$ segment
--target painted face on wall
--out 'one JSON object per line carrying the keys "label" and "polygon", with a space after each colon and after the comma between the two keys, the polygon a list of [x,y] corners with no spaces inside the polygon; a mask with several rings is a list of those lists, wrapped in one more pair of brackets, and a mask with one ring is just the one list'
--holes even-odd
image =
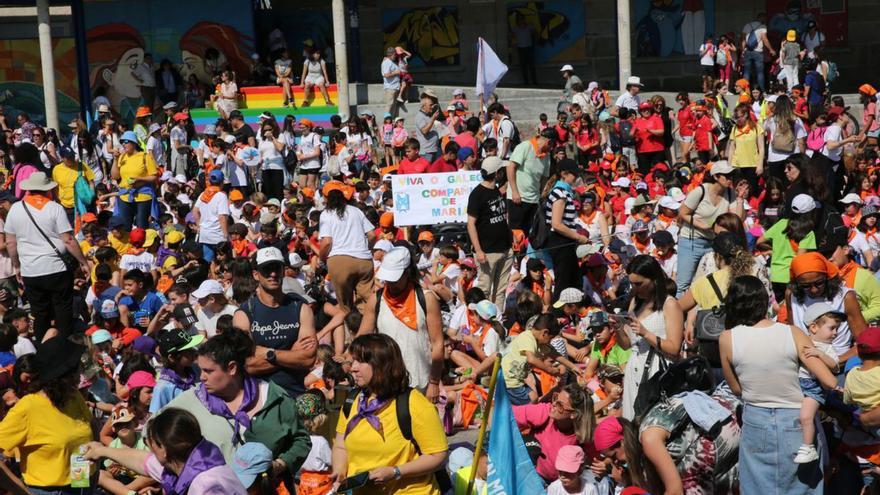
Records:
{"label": "painted face on wall", "polygon": [[180,68],[181,75],[186,79],[191,75],[195,75],[200,82],[211,85],[213,76],[225,65],[227,61],[226,56],[222,53],[215,59],[207,59],[201,56],[186,50],[181,50],[181,57],[183,62]]}
{"label": "painted face on wall", "polygon": [[138,82],[132,74],[143,60],[144,54],[144,50],[139,47],[134,47],[126,51],[118,60],[114,71],[110,69],[105,69],[102,74],[105,81],[118,96],[128,98],[137,98],[141,95]]}

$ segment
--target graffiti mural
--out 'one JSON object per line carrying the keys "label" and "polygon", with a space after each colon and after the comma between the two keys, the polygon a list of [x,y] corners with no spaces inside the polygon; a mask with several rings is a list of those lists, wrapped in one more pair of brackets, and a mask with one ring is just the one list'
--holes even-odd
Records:
{"label": "graffiti mural", "polygon": [[412,9],[388,9],[382,11],[382,21],[384,41],[384,47],[401,46],[414,55],[409,61],[411,67],[456,66],[460,64],[460,41],[458,25],[458,9],[454,7],[429,7]]}
{"label": "graffiti mural", "polygon": [[699,51],[699,47],[705,40],[707,36],[715,34],[715,0],[635,0],[633,18],[636,19],[636,55],[646,57],[666,57],[674,54],[685,55],[696,55]]}
{"label": "graffiti mural", "polygon": [[[45,109],[39,44],[38,39],[0,40],[0,104],[9,120],[13,122],[16,115],[22,112],[28,113],[35,122],[45,123]],[[59,118],[63,124],[74,118],[79,113],[76,68],[76,57],[72,38],[53,39],[53,51]]]}
{"label": "graffiti mural", "polygon": [[[521,2],[509,4],[507,8],[508,32],[512,32],[521,19],[533,30],[536,63],[565,62],[586,57],[585,22],[584,2],[567,0],[547,0],[545,1]],[[513,52],[516,46],[511,36],[510,46]]]}
{"label": "graffiti mural", "polygon": [[795,29],[800,36],[805,32],[807,23],[812,20],[816,22],[820,30],[825,36],[826,45],[832,47],[846,47],[848,43],[848,15],[847,0],[841,0],[817,2],[809,2],[798,0],[766,0],[766,10],[768,17],[768,38],[777,45],[789,29]]}
{"label": "graffiti mural", "polygon": [[252,3],[247,0],[229,0],[222,2],[195,2],[201,5],[173,0],[153,0],[149,2],[134,2],[123,0],[87,0],[85,6],[91,89],[94,95],[105,94],[124,117],[131,118],[140,102],[140,92],[137,81],[132,74],[147,53],[152,54],[155,69],[161,60],[167,59],[178,68],[185,81],[191,74],[204,84],[211,84],[212,76],[219,70],[227,66],[242,77],[249,73],[250,57],[254,50]]}

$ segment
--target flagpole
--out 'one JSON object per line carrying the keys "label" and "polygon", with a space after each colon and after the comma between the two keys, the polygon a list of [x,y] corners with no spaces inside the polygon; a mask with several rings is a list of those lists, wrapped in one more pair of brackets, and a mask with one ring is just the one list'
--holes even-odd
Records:
{"label": "flagpole", "polygon": [[501,354],[496,354],[494,365],[493,365],[486,407],[484,411],[479,433],[478,440],[476,444],[473,461],[469,475],[468,483],[465,495],[472,495],[478,463],[482,451],[487,428],[490,418],[501,360]]}

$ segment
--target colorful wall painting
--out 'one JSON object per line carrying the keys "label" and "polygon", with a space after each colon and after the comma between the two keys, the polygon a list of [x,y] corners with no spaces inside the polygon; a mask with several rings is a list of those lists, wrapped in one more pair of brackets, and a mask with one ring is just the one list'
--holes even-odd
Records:
{"label": "colorful wall painting", "polygon": [[[18,39],[16,40],[0,40],[0,105],[11,123],[19,113],[26,112],[34,122],[45,124],[45,105],[39,43],[37,39]],[[76,68],[76,58],[73,38],[53,39],[53,51],[58,109],[60,122],[64,124],[79,114]]]}
{"label": "colorful wall painting", "polygon": [[672,55],[698,55],[699,47],[709,35],[715,35],[715,0],[636,0],[633,5],[633,17],[636,27],[636,57],[664,57]]}
{"label": "colorful wall painting", "polygon": [[[544,1],[517,2],[507,5],[508,32],[511,34],[522,18],[533,31],[536,63],[565,63],[586,57],[586,34],[585,9],[583,1],[563,0],[548,0]],[[512,52],[517,48],[512,33],[509,45]]]}
{"label": "colorful wall painting", "polygon": [[409,60],[410,68],[456,66],[460,65],[460,39],[458,23],[458,8],[453,6],[440,6],[410,9],[382,9],[381,20],[385,47],[401,46],[413,55]]}
{"label": "colorful wall painting", "polygon": [[795,29],[801,36],[806,30],[807,23],[812,20],[816,22],[819,29],[825,36],[826,46],[833,47],[848,47],[848,0],[766,0],[766,10],[768,17],[768,36],[773,43],[778,44],[789,29]]}

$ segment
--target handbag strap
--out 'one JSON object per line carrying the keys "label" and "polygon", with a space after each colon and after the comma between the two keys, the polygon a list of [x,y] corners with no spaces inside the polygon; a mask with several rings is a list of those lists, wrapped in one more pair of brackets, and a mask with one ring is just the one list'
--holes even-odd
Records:
{"label": "handbag strap", "polygon": [[31,221],[34,226],[46,241],[50,245],[57,256],[63,261],[63,256],[59,249],[57,248],[47,235],[41,228],[35,220],[26,203],[22,201],[22,206]]}
{"label": "handbag strap", "polygon": [[718,285],[714,278],[714,273],[710,273],[707,277],[708,281],[712,288],[719,301],[719,302],[723,303],[724,296],[722,294]]}

